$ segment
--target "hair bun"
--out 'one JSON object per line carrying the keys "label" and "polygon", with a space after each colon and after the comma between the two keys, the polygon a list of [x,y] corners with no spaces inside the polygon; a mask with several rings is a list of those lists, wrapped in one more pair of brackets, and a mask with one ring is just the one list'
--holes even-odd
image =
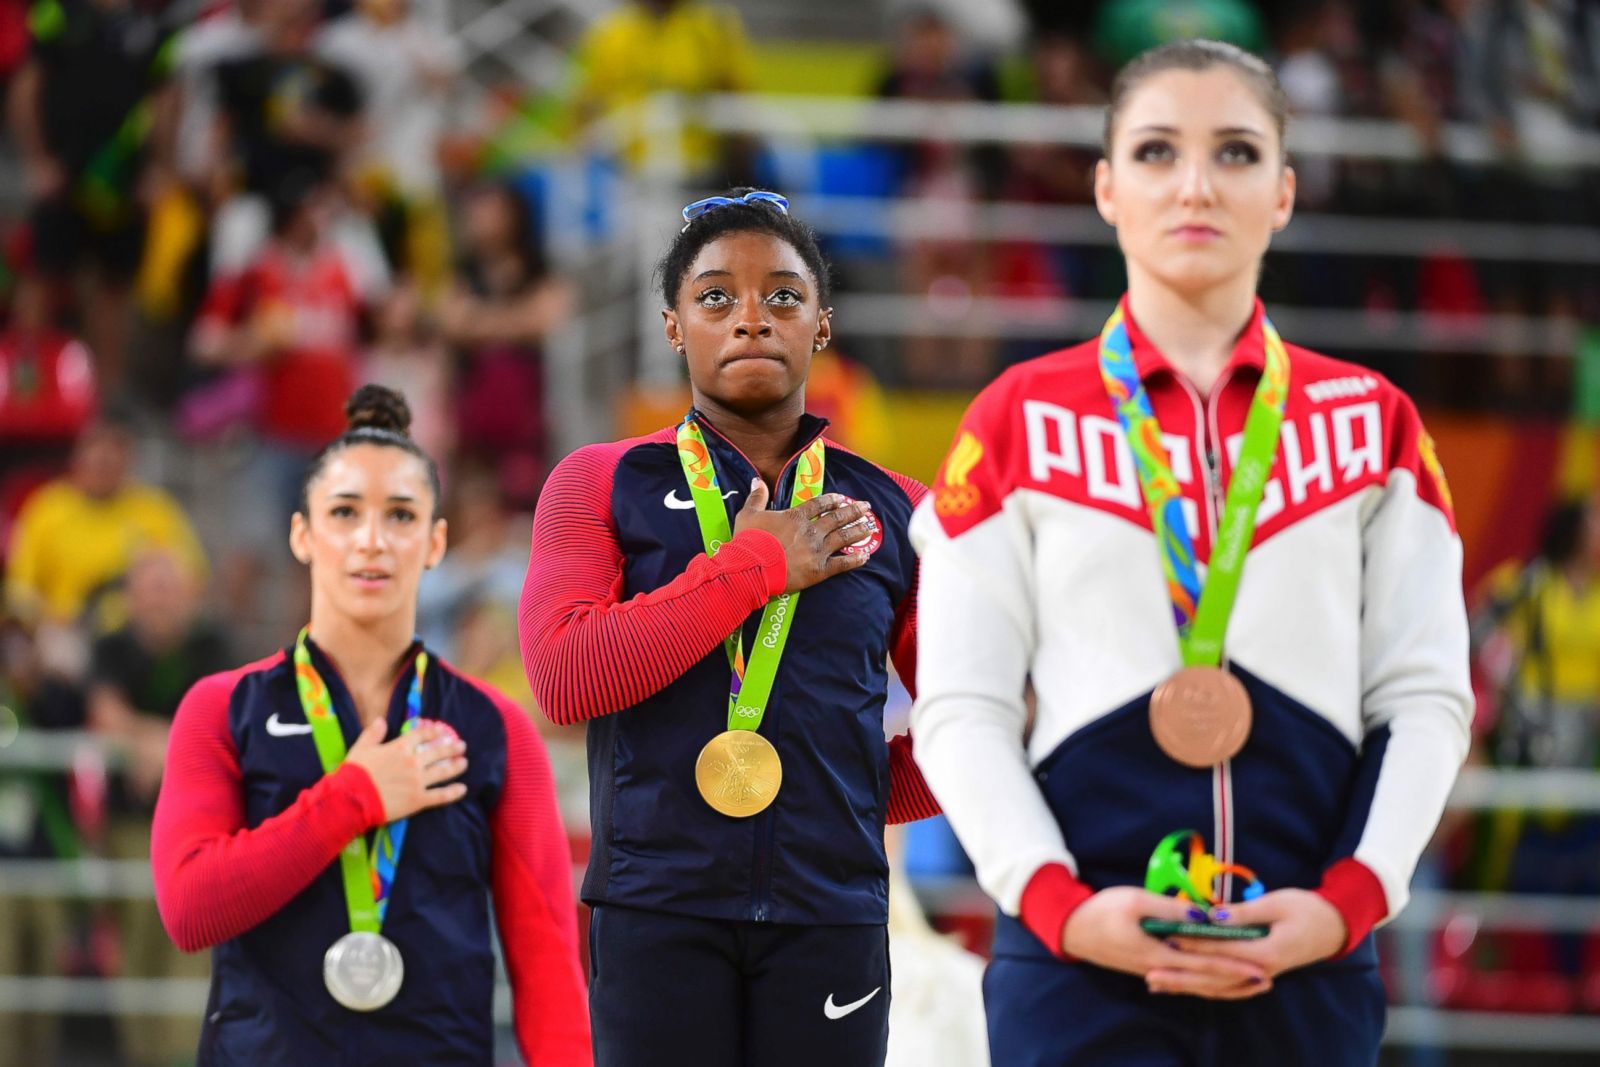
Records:
{"label": "hair bun", "polygon": [[412,418],[411,410],[402,394],[385,386],[369,383],[358,388],[346,403],[345,410],[349,431],[364,429],[382,430],[408,437]]}

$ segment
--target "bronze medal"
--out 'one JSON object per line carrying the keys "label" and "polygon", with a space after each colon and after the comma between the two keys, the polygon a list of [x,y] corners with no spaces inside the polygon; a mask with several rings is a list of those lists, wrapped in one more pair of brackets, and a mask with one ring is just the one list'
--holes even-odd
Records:
{"label": "bronze medal", "polygon": [[702,796],[711,807],[722,814],[737,818],[749,817],[767,808],[776,797],[782,782],[782,765],[777,751],[767,739],[753,730],[728,730],[711,739],[702,749],[695,766],[696,785]]}
{"label": "bronze medal", "polygon": [[1232,674],[1218,667],[1194,666],[1182,669],[1160,685],[1151,696],[1149,718],[1152,734],[1163,752],[1175,761],[1190,767],[1208,768],[1233,758],[1243,747],[1251,731],[1252,711],[1249,696],[1241,682]]}

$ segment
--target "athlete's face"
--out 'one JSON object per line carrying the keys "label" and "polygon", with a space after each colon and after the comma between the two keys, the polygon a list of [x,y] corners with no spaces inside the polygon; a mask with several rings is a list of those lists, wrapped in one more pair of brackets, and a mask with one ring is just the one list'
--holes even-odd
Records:
{"label": "athlete's face", "polygon": [[820,307],[815,279],[799,253],[784,239],[760,232],[731,233],[708,244],[691,264],[679,289],[677,307],[664,310],[667,340],[687,359],[690,380],[699,393],[740,414],[753,414],[778,404],[803,389],[813,353],[829,341],[832,309]]}
{"label": "athlete's face", "polygon": [[1272,234],[1287,225],[1293,208],[1295,177],[1283,161],[1280,139],[1270,112],[1240,75],[1224,65],[1201,71],[1169,70],[1148,77],[1128,94],[1112,129],[1111,155],[1097,164],[1095,190],[1099,212],[1114,227],[1130,267],[1181,293],[1199,292],[1249,274],[1253,281]]}
{"label": "athlete's face", "polygon": [[421,460],[397,448],[363,444],[344,448],[329,459],[307,489],[309,514],[296,513],[292,519],[290,542],[296,558],[310,566],[313,592],[313,611],[331,611],[362,623],[374,623],[403,612],[414,612],[421,573],[442,559],[446,543],[446,521],[434,518],[434,495]]}

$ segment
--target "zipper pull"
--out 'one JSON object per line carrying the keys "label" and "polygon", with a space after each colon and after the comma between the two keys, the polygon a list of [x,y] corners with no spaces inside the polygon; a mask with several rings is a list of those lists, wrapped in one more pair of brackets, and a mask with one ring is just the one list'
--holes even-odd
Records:
{"label": "zipper pull", "polygon": [[[1205,452],[1206,471],[1205,488],[1212,505],[1215,521],[1220,524],[1222,511],[1225,506],[1217,455],[1208,441]],[[1211,532],[1215,537],[1215,528]]]}

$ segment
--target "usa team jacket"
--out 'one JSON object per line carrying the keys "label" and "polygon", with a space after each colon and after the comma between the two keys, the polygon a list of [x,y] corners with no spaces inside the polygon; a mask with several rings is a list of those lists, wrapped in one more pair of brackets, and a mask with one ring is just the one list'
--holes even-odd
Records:
{"label": "usa team jacket", "polygon": [[[677,452],[673,427],[648,436],[579,449],[557,465],[540,496],[521,614],[523,660],[538,705],[556,723],[587,721],[593,843],[583,899],[716,919],[807,924],[876,924],[888,919],[883,825],[937,813],[911,755],[910,737],[883,738],[888,657],[908,684],[915,672],[917,562],[906,528],[924,488],[827,441],[824,490],[871,504],[883,537],[866,564],[802,591],[761,730],[783,760],[783,783],[774,804],[756,816],[738,820],[713,811],[695,789],[694,765],[704,743],[726,729],[730,671],[722,639],[743,627],[746,649],[754,647],[761,610],[786,584],[786,551],[769,532],[745,530],[708,558]],[[754,466],[703,417],[699,417],[732,522],[756,474]],[[773,507],[788,507],[797,464],[791,459],[772,495]],[[823,433],[826,421],[806,416],[801,449]]]}
{"label": "usa team jacket", "polygon": [[[1172,830],[1197,829],[1220,859],[1252,867],[1267,887],[1317,889],[1341,911],[1350,932],[1346,950],[1371,960],[1370,930],[1403,908],[1416,861],[1434,829],[1468,746],[1471,707],[1460,545],[1442,472],[1412,403],[1386,380],[1364,369],[1290,345],[1291,383],[1278,449],[1224,645],[1229,669],[1246,685],[1254,708],[1253,731],[1238,757],[1212,770],[1185,768],[1161,754],[1147,724],[1148,697],[1182,663],[1162,568],[1131,454],[1099,374],[1097,341],[1013,367],[976,398],[912,531],[922,556],[919,694],[913,713],[919,762],[986,888],[1002,908],[995,952],[1034,955],[1057,950],[1070,910],[1099,887],[1141,883],[1151,849]],[[1199,561],[1207,560],[1252,395],[1264,364],[1260,305],[1208,400],[1177,375],[1127,318],[1136,364],[1163,432]],[[1025,730],[1024,679],[1037,691],[1036,722]]]}
{"label": "usa team jacket", "polygon": [[[157,900],[167,932],[185,952],[212,947],[212,983],[198,1058],[203,1067],[354,1067],[393,1062],[489,1067],[493,1061],[494,958],[491,944],[490,895],[511,980],[517,1043],[529,1064],[586,1067],[592,1062],[584,980],[579,960],[570,858],[545,751],[527,715],[505,697],[433,657],[424,683],[423,714],[452,728],[467,744],[466,797],[411,817],[382,931],[401,950],[405,982],[392,1004],[371,1013],[349,1011],[333,1000],[322,979],[323,954],[350,927],[338,857],[345,844],[384,823],[381,800],[367,771],[350,763],[325,776],[300,703],[290,652],[269,658],[198,682],[185,697],[174,721],[153,831],[152,862]],[[333,663],[310,641],[312,660],[327,684],[347,745],[360,733],[353,702]],[[396,681],[388,712],[389,738],[400,735],[412,673],[410,665]]]}

